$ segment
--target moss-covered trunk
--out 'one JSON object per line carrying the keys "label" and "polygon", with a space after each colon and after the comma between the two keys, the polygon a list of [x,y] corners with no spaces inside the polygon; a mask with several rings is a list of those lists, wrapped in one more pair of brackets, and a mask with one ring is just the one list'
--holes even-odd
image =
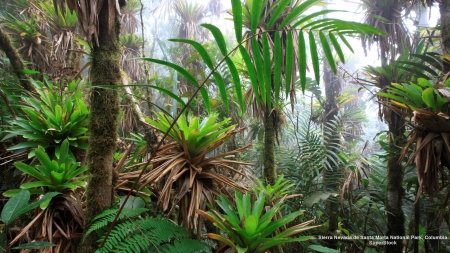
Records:
{"label": "moss-covered trunk", "polygon": [[275,130],[276,132],[275,121],[275,113],[268,109],[264,113],[264,149],[263,153],[264,179],[266,183],[271,184],[275,184],[276,178],[275,149],[276,135]]}
{"label": "moss-covered trunk", "polygon": [[[92,85],[98,87],[91,90],[90,103],[90,132],[89,147],[87,153],[89,170],[88,171],[90,176],[86,192],[86,197],[87,205],[85,215],[85,232],[89,226],[94,217],[112,204],[114,195],[113,184],[113,152],[115,151],[118,128],[119,102],[119,98],[118,93],[115,88],[111,86],[121,83],[120,66],[120,57],[122,52],[119,40],[120,26],[120,21],[118,15],[116,15],[111,33],[108,33],[108,1],[104,1],[102,8],[99,14],[99,27],[98,46],[94,45],[92,52],[92,67],[91,71],[92,81]],[[80,252],[86,253],[95,251],[98,239],[95,233],[93,233],[83,241]]]}
{"label": "moss-covered trunk", "polygon": [[21,70],[27,69],[26,68],[20,56],[17,51],[13,46],[11,41],[8,35],[0,28],[0,49],[4,51],[17,75],[23,88],[29,91],[35,91],[34,87],[29,80],[25,75],[19,72]]}
{"label": "moss-covered trunk", "polygon": [[[391,135],[389,145],[389,151],[390,153],[387,165],[387,197],[385,205],[387,216],[387,224],[388,230],[386,234],[389,238],[392,236],[405,236],[404,221],[405,223],[404,214],[402,208],[402,204],[403,190],[402,186],[403,178],[403,168],[399,161],[401,148],[405,145],[405,139],[404,134],[405,130],[404,126],[405,122],[402,116],[392,111],[391,110],[388,120],[388,125]],[[402,239],[388,239],[387,241],[389,242],[386,246],[386,253],[395,253],[402,252],[403,245],[402,244]]]}
{"label": "moss-covered trunk", "polygon": [[[442,45],[441,43],[443,53],[447,53],[450,52],[450,0],[442,0],[439,6],[440,7],[441,23],[441,29]],[[443,64],[443,72],[447,74],[450,70],[450,63],[444,59]]]}

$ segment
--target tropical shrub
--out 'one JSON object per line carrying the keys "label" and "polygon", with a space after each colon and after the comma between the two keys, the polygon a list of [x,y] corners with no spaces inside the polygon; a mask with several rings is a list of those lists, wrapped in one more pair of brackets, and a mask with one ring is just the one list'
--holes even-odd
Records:
{"label": "tropical shrub", "polygon": [[189,238],[189,233],[184,229],[176,225],[172,221],[160,218],[144,217],[140,217],[147,209],[140,205],[132,206],[127,203],[120,213],[118,221],[112,229],[109,236],[103,245],[106,230],[114,219],[119,209],[115,208],[106,210],[97,216],[93,221],[92,225],[85,235],[85,237],[95,231],[101,234],[99,249],[95,252],[175,252],[196,252],[205,250],[208,247],[203,243]]}
{"label": "tropical shrub", "polygon": [[233,167],[233,165],[252,165],[244,162],[223,158],[240,153],[251,146],[250,145],[227,152],[206,156],[222,144],[225,140],[243,130],[233,130],[235,125],[226,126],[231,119],[224,119],[216,124],[218,114],[212,114],[200,121],[198,117],[182,115],[169,131],[169,127],[174,121],[162,113],[157,114],[158,121],[148,119],[149,123],[162,132],[168,131],[168,135],[175,141],[162,146],[156,151],[156,155],[151,162],[153,169],[142,177],[142,187],[148,184],[156,186],[159,190],[158,202],[162,207],[164,211],[168,209],[171,198],[175,189],[175,195],[171,210],[179,204],[179,218],[185,228],[189,230],[197,228],[197,215],[194,210],[205,208],[204,200],[214,205],[213,198],[221,193],[229,195],[227,188],[236,189],[240,191],[245,191],[245,187],[238,185],[235,177],[233,181],[230,176],[244,175],[241,171]]}
{"label": "tropical shrub", "polygon": [[[7,130],[8,134],[1,141],[17,136],[22,136],[28,140],[8,148],[10,150],[16,150],[26,148],[34,148],[40,145],[47,150],[54,150],[57,157],[62,141],[68,140],[70,147],[84,150],[88,146],[86,133],[87,129],[89,111],[82,99],[83,95],[79,88],[80,84],[80,80],[76,81],[71,81],[67,87],[61,84],[53,84],[49,79],[45,77],[43,82],[31,80],[36,89],[38,97],[32,96],[22,96],[21,98],[23,105],[19,106],[24,115],[11,122],[12,126]],[[34,151],[29,153],[29,157],[34,157]]]}
{"label": "tropical shrub", "polygon": [[303,214],[304,210],[298,210],[278,219],[274,219],[283,207],[283,199],[281,199],[269,209],[265,211],[265,192],[260,190],[257,200],[252,202],[250,193],[244,194],[235,190],[235,198],[236,208],[234,209],[230,201],[225,195],[221,195],[216,201],[221,210],[215,210],[208,212],[197,210],[197,213],[211,222],[223,232],[228,235],[230,239],[218,234],[210,233],[205,234],[206,237],[223,242],[224,243],[239,253],[249,252],[253,253],[264,252],[277,245],[293,242],[299,242],[314,239],[314,236],[302,236],[295,238],[290,238],[292,236],[320,226],[307,226],[314,221],[311,220],[282,230],[278,235],[276,231],[282,228],[299,216]]}
{"label": "tropical shrub", "polygon": [[[26,213],[33,210],[43,204],[50,201],[52,198],[61,193],[55,192],[50,192],[46,194],[41,198],[33,203],[29,204],[30,200],[30,192],[26,190],[23,190],[7,201],[1,213],[0,220],[5,224],[0,224],[0,251],[7,251],[7,244],[6,237],[7,229],[17,218]],[[56,245],[46,242],[35,242],[33,243],[23,244],[12,249],[36,249],[50,247]]]}
{"label": "tropical shrub", "polygon": [[[24,183],[20,186],[21,189],[28,190],[34,194],[42,194],[48,191],[55,191],[63,193],[69,190],[73,190],[79,187],[85,187],[86,184],[83,180],[85,176],[79,176],[87,170],[87,166],[80,166],[80,162],[75,162],[75,159],[69,155],[69,140],[64,140],[58,153],[58,158],[55,160],[51,160],[44,148],[40,146],[35,150],[35,154],[41,164],[33,166],[28,165],[22,162],[17,162],[14,164],[17,169],[37,180],[35,181]],[[9,190],[4,193],[5,196],[13,196],[22,190]]]}

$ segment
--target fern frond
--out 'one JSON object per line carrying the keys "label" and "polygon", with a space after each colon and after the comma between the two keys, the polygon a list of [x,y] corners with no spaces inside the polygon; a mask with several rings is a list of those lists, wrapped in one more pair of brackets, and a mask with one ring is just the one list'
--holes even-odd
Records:
{"label": "fern frond", "polygon": [[[187,238],[189,234],[185,229],[166,219],[147,217],[143,217],[145,218],[124,220],[115,226],[114,227],[106,241],[103,247],[97,250],[98,253],[115,252],[169,252],[173,253],[182,252],[193,252],[202,251],[207,248],[206,244],[198,241]],[[104,236],[98,241],[102,243]],[[108,215],[103,216],[108,218]]]}
{"label": "fern frond", "polygon": [[[85,234],[84,237],[88,236],[88,235],[94,231],[98,230],[105,227],[113,221],[119,209],[118,208],[114,208],[112,209],[108,209],[104,211],[94,218],[93,223]],[[150,209],[142,208],[138,208],[134,209],[128,208],[123,208],[122,212],[120,214],[118,219],[119,221],[126,217],[127,218],[134,218],[148,210]]]}

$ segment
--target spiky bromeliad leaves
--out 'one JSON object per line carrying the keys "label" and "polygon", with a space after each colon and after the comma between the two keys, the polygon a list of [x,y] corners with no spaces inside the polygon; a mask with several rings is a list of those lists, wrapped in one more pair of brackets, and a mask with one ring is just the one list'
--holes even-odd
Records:
{"label": "spiky bromeliad leaves", "polygon": [[[175,141],[162,146],[157,152],[155,157],[151,162],[154,169],[142,177],[142,187],[148,184],[154,184],[160,189],[158,202],[162,206],[163,210],[167,210],[171,201],[172,189],[176,191],[170,212],[178,203],[179,207],[179,218],[185,228],[191,230],[197,227],[197,215],[194,210],[205,208],[204,199],[212,205],[214,197],[222,193],[231,197],[227,189],[236,189],[243,192],[246,188],[238,185],[235,180],[230,179],[230,175],[240,176],[244,174],[231,166],[250,165],[252,164],[224,158],[240,153],[251,146],[250,145],[227,152],[207,157],[209,153],[218,147],[228,138],[238,133],[244,129],[234,130],[235,125],[226,126],[231,119],[225,119],[216,123],[218,114],[212,114],[201,121],[196,117],[183,115],[169,132],[169,136]],[[162,132],[166,132],[173,121],[161,112],[157,116],[159,121],[148,120],[153,126]]]}
{"label": "spiky bromeliad leaves", "polygon": [[416,150],[409,159],[406,165],[415,163],[419,185],[416,202],[424,190],[433,201],[433,196],[441,191],[440,181],[444,182],[449,179],[449,175],[444,168],[450,166],[450,139],[449,106],[450,94],[447,88],[442,88],[433,87],[429,81],[423,78],[418,78],[417,83],[411,82],[408,84],[398,84],[392,83],[386,92],[379,92],[378,95],[390,99],[389,107],[397,113],[411,118],[416,124],[410,135],[410,139],[403,149],[401,155],[401,159],[405,157],[410,146],[416,143]]}
{"label": "spiky bromeliad leaves", "polygon": [[[44,82],[30,80],[35,87],[39,97],[27,96],[22,96],[23,105],[21,109],[25,115],[11,122],[12,126],[8,131],[10,133],[3,138],[3,140],[22,135],[27,140],[7,149],[11,150],[15,150],[40,146],[46,149],[53,149],[57,156],[63,140],[68,140],[71,148],[70,153],[76,148],[83,150],[87,148],[87,133],[88,116],[89,112],[82,99],[83,95],[80,89],[76,89],[80,85],[80,81],[72,81],[68,86],[66,91],[64,86],[59,84],[53,84],[48,78],[44,78]],[[34,150],[29,153],[30,157],[34,156]],[[51,158],[54,155],[50,154]]]}
{"label": "spiky bromeliad leaves", "polygon": [[[278,219],[274,219],[283,207],[283,201],[287,196],[280,199],[273,205],[265,210],[265,198],[266,192],[263,190],[259,192],[257,200],[252,203],[250,194],[243,194],[239,191],[235,191],[236,208],[234,208],[229,199],[223,195],[215,202],[221,207],[222,212],[215,210],[211,212],[205,212],[197,209],[197,213],[211,222],[223,232],[228,235],[230,239],[218,234],[209,233],[204,236],[224,243],[239,253],[256,253],[267,252],[268,249],[281,244],[292,242],[299,242],[314,239],[314,236],[302,236],[295,238],[290,237],[319,226],[307,226],[313,222],[312,220],[287,228],[284,226],[292,221],[303,213],[305,210],[299,210],[288,215]],[[285,229],[275,235],[275,231],[284,227]]]}
{"label": "spiky bromeliad leaves", "polygon": [[[120,215],[119,222],[115,225],[103,247],[99,248],[96,252],[100,253],[107,252],[165,252],[167,253],[184,252],[188,253],[193,252],[201,252],[208,247],[203,243],[189,238],[189,233],[183,228],[178,226],[169,220],[159,218],[145,217],[137,217],[149,209],[141,208],[134,209],[132,208],[124,208]],[[100,233],[114,220],[115,216],[119,209],[107,209],[95,218],[91,227],[85,235],[85,237],[94,231]],[[104,235],[99,241],[103,241]]]}
{"label": "spiky bromeliad leaves", "polygon": [[[63,193],[70,190],[74,190],[79,187],[85,187],[84,176],[80,175],[87,170],[87,166],[80,166],[80,162],[73,162],[76,160],[69,155],[69,144],[68,140],[64,140],[60,149],[57,160],[51,160],[51,159],[43,147],[39,146],[35,151],[36,156],[41,164],[37,165],[31,166],[21,162],[17,162],[13,165],[22,172],[36,179],[35,181],[24,183],[19,188],[28,190],[33,194],[42,194],[49,190]],[[5,196],[11,197],[22,190],[9,190],[4,193]],[[42,190],[43,187],[47,190]]]}

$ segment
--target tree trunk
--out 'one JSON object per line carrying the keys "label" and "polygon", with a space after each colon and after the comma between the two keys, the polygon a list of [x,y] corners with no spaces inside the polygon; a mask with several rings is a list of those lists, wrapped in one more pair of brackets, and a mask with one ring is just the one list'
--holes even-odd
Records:
{"label": "tree trunk", "polygon": [[11,41],[8,35],[0,28],[0,49],[2,49],[5,53],[9,60],[12,66],[15,71],[20,83],[24,89],[34,92],[35,91],[34,87],[29,80],[28,77],[20,72],[19,71],[26,69],[26,68],[22,60],[17,51],[13,46]]}
{"label": "tree trunk", "polygon": [[275,130],[276,132],[275,121],[275,112],[271,112],[268,108],[264,113],[264,149],[263,153],[264,177],[265,183],[273,185],[275,184],[277,176],[276,174],[275,153],[275,147],[276,137]]}
{"label": "tree trunk", "polygon": [[[119,40],[120,26],[120,20],[118,14],[115,18],[113,28],[110,34],[108,32],[108,1],[104,1],[99,16],[99,34],[98,38],[99,46],[94,45],[92,52],[92,67],[91,71],[92,79],[92,86],[97,86],[102,88],[95,88],[91,91],[90,102],[90,132],[89,147],[87,153],[90,178],[88,184],[86,191],[86,199],[87,205],[85,215],[84,231],[88,229],[93,219],[106,208],[112,205],[114,197],[113,168],[113,153],[116,148],[116,142],[118,129],[119,99],[118,93],[115,88],[109,86],[118,85],[121,81],[120,68],[120,58],[122,50]],[[94,252],[98,244],[98,236],[93,233],[83,241],[79,251],[85,253],[90,252]],[[125,1],[119,1],[122,8]]]}
{"label": "tree trunk", "polygon": [[387,216],[387,226],[388,230],[386,234],[388,237],[386,248],[386,253],[395,253],[402,252],[403,245],[402,243],[402,239],[391,239],[391,236],[405,236],[404,221],[405,223],[404,214],[402,208],[402,198],[404,189],[402,188],[403,176],[403,169],[401,164],[399,161],[401,148],[404,146],[405,142],[404,134],[405,130],[404,126],[405,122],[402,116],[390,110],[388,125],[391,136],[389,144],[389,151],[390,153],[387,165],[387,197],[385,205]]}
{"label": "tree trunk", "polygon": [[[440,7],[441,23],[441,31],[442,43],[441,45],[443,53],[445,54],[450,52],[450,0],[442,0],[439,6]],[[450,63],[444,59],[443,64],[443,74],[447,74],[450,70]]]}
{"label": "tree trunk", "polygon": [[[326,99],[325,110],[325,126],[329,125],[335,118],[338,114],[339,110],[337,99],[341,91],[341,84],[338,76],[334,74],[328,64],[324,64],[324,79]],[[341,177],[338,165],[331,159],[327,158],[327,161],[331,168],[325,168],[323,179],[326,190],[335,193],[339,192],[339,182]],[[331,196],[326,201],[326,213],[329,217],[329,223],[327,233],[329,235],[335,235],[336,230],[338,230],[339,204],[339,198]],[[338,153],[339,138],[336,135],[338,131],[331,133],[324,132],[324,136],[327,136],[326,148],[334,153]],[[337,240],[328,240],[328,247],[336,249],[338,247]]]}

